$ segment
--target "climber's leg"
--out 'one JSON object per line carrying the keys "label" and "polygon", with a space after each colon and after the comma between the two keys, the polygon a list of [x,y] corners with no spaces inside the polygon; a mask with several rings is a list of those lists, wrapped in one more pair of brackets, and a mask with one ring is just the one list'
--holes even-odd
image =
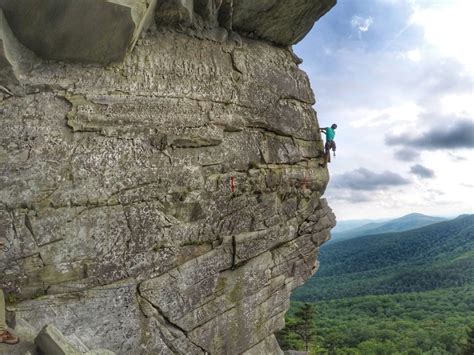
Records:
{"label": "climber's leg", "polygon": [[5,302],[3,290],[0,289],[0,333],[1,333],[7,329],[5,313]]}
{"label": "climber's leg", "polygon": [[332,141],[327,141],[325,145],[325,149],[326,163],[330,163],[331,161],[331,154]]}
{"label": "climber's leg", "polygon": [[4,294],[2,290],[0,288],[0,343],[4,343],[12,345],[16,344],[19,342],[19,338],[14,335],[7,330],[6,320],[5,313],[5,303]]}
{"label": "climber's leg", "polygon": [[334,157],[335,155],[336,149],[336,145],[335,141],[331,141],[331,148],[333,152]]}

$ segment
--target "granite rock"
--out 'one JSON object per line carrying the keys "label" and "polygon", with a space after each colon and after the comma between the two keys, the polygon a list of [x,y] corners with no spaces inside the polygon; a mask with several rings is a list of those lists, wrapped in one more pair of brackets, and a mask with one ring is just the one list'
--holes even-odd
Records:
{"label": "granite rock", "polygon": [[36,338],[35,342],[38,347],[43,354],[54,355],[81,355],[81,351],[68,342],[57,328],[51,325],[46,325],[40,332]]}
{"label": "granite rock", "polygon": [[13,33],[21,44],[42,58],[76,62],[108,64],[122,61],[127,52],[133,49],[138,39],[143,36],[151,28],[157,27],[178,30],[200,38],[205,38],[221,42],[229,37],[236,38],[233,31],[246,37],[269,41],[282,46],[290,46],[303,38],[317,20],[336,4],[336,0],[294,0],[290,3],[282,0],[266,0],[262,1],[244,0],[70,0],[0,0],[0,6]]}
{"label": "granite rock", "polygon": [[148,13],[153,4],[147,0],[44,0],[40,2],[33,0],[0,0],[0,7],[4,12],[8,22],[19,41],[38,55],[43,58],[69,61],[102,63],[117,62],[122,60],[128,48],[134,44],[145,25],[150,23],[152,17]]}
{"label": "granite rock", "polygon": [[[75,346],[84,349],[105,349],[121,354],[282,354],[273,334],[283,326],[291,292],[318,270],[317,249],[327,240],[336,220],[323,196],[329,178],[327,170],[320,167],[323,147],[309,81],[291,51],[268,42],[267,34],[251,36],[262,40],[231,36],[216,40],[216,28],[231,31],[245,1],[91,1],[91,9],[119,8],[123,17],[117,31],[126,27],[127,41],[115,42],[86,58],[79,42],[76,53],[66,47],[52,50],[45,44],[36,49],[26,43],[33,30],[12,19],[11,11],[29,3],[25,0],[14,2],[0,0],[7,22],[0,16],[2,82],[0,88],[0,238],[5,246],[0,255],[0,285],[9,295],[9,325],[38,333],[45,325],[53,325]],[[74,15],[80,6],[64,0],[57,13]],[[277,0],[268,15],[274,19],[282,14]],[[158,19],[167,10],[168,26],[160,27]],[[103,67],[89,62],[107,62],[124,58],[121,62]],[[55,24],[67,34],[75,26],[59,26],[59,18]],[[11,56],[10,48],[16,48],[26,56]],[[146,27],[151,31],[144,39],[137,34]],[[44,59],[58,58],[61,49],[67,62]],[[41,9],[36,25],[46,21]],[[20,68],[18,60],[27,58],[27,66]],[[50,33],[46,41],[61,33]]]}
{"label": "granite rock", "polygon": [[284,45],[288,46],[298,42],[308,33],[313,26],[313,24],[336,4],[336,0],[315,0],[311,1],[303,0],[294,0],[290,1],[280,0],[262,0],[258,1],[250,0],[234,0],[233,15],[233,29],[247,36],[270,41],[280,45]]}

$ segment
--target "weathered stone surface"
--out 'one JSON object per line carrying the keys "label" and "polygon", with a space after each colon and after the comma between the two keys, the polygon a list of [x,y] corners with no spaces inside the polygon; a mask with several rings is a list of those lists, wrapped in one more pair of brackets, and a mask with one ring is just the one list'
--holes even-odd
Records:
{"label": "weathered stone surface", "polygon": [[267,353],[268,354],[283,355],[283,350],[282,352],[277,341],[274,335],[272,335],[256,345],[252,348],[243,353],[243,355],[259,355]]}
{"label": "weathered stone surface", "polygon": [[51,325],[46,325],[40,332],[34,341],[42,353],[50,355],[79,355],[81,354],[80,350],[75,347],[70,343],[65,338],[57,328]]}
{"label": "weathered stone surface", "polygon": [[115,353],[111,351],[104,349],[97,349],[95,350],[88,351],[84,353],[82,354],[84,355],[115,355]]}
{"label": "weathered stone surface", "polygon": [[[0,5],[14,34],[22,44],[42,58],[68,61],[106,64],[123,60],[128,49],[133,49],[138,39],[155,23],[157,27],[163,27],[177,29],[198,37],[221,42],[229,38],[229,31],[235,31],[246,37],[270,41],[280,45],[288,46],[301,40],[319,18],[335,5],[336,0],[295,0],[290,3],[282,0],[266,0],[262,1],[244,0],[71,0],[42,0],[41,3],[34,0],[0,0]],[[231,32],[230,37],[236,39],[235,33]]]}
{"label": "weathered stone surface", "polygon": [[167,26],[178,27],[176,26],[188,27],[192,25],[194,18],[194,0],[158,0],[156,11],[156,22],[158,26]]}
{"label": "weathered stone surface", "polygon": [[81,344],[77,346],[63,335],[54,325],[45,325],[35,339],[35,344],[37,345],[37,349],[40,354],[49,355],[115,355],[115,353],[109,350],[101,349],[90,350],[75,336],[70,337]]}
{"label": "weathered stone surface", "polygon": [[16,39],[7,22],[1,7],[0,8],[0,90],[5,94],[11,94],[11,90],[7,87],[18,84],[18,79],[25,73],[31,70],[38,61],[34,54],[26,48]]}
{"label": "weathered stone surface", "polygon": [[65,337],[71,342],[71,337],[75,335],[90,349],[104,348],[123,353],[131,353],[140,348],[142,331],[141,325],[142,315],[136,299],[136,283],[133,279],[121,282],[83,292],[71,292],[55,296],[44,296],[40,298],[24,302],[14,307],[16,319],[28,322],[38,331],[48,324],[54,324]]}
{"label": "weathered stone surface", "polygon": [[32,0],[0,0],[0,7],[4,10],[7,20],[20,42],[43,58],[84,62],[107,63],[120,61],[124,58],[127,48],[134,43],[150,18],[148,11],[153,2],[146,0],[44,0],[40,2]]}
{"label": "weathered stone surface", "polygon": [[233,28],[238,31],[244,34],[255,38],[264,39],[282,45],[289,45],[299,42],[309,31],[315,22],[336,4],[336,0],[294,0],[290,1],[280,0],[263,0],[259,1],[249,0],[234,0],[233,17]]}
{"label": "weathered stone surface", "polygon": [[[106,67],[50,61],[40,62],[15,84],[21,89],[0,98],[0,238],[5,244],[5,253],[0,253],[0,285],[14,301],[9,317],[12,325],[28,324],[38,333],[46,324],[53,324],[72,344],[89,349],[108,349],[120,354],[237,354],[281,354],[272,334],[283,326],[291,292],[317,270],[316,254],[320,245],[327,240],[335,219],[325,200],[321,198],[329,178],[327,170],[319,167],[323,147],[314,110],[314,98],[307,76],[299,70],[291,52],[265,42],[246,39],[217,41],[162,29],[139,41],[123,62]],[[193,2],[192,21],[203,29],[223,19],[222,6],[232,9],[232,2]],[[164,6],[164,1],[146,6]]]}

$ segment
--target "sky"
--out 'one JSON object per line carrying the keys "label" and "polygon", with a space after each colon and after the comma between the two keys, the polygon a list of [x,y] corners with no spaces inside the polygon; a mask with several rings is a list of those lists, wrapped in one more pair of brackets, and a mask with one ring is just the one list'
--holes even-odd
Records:
{"label": "sky", "polygon": [[311,31],[293,50],[304,60],[301,68],[308,73],[316,98],[315,108],[321,127],[339,124],[336,131],[337,155],[329,166],[331,178],[325,195],[339,220],[389,218],[415,212],[439,216],[453,216],[465,213],[474,213],[474,49],[472,35],[474,31],[474,0],[338,0],[337,5],[318,21]]}

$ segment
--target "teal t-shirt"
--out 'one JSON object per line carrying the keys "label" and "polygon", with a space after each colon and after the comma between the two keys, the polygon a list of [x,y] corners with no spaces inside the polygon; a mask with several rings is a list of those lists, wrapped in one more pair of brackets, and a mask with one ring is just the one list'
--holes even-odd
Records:
{"label": "teal t-shirt", "polygon": [[326,130],[326,141],[330,141],[334,140],[335,136],[335,130],[330,127],[329,126]]}

